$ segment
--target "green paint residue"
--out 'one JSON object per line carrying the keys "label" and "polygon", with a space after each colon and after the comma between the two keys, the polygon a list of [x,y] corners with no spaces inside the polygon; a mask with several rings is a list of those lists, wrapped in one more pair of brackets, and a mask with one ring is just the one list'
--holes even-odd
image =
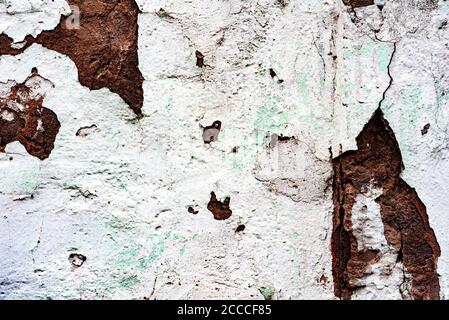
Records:
{"label": "green paint residue", "polygon": [[355,54],[354,50],[351,48],[345,48],[344,51],[343,55],[345,59],[346,58],[353,58]]}
{"label": "green paint residue", "polygon": [[377,63],[379,70],[383,72],[387,72],[393,50],[393,45],[384,43],[380,43],[377,49]]}
{"label": "green paint residue", "polygon": [[367,57],[371,55],[372,55],[375,45],[374,41],[370,38],[369,37],[367,41],[363,43],[362,47],[359,51],[359,55],[363,57]]}
{"label": "green paint residue", "polygon": [[181,257],[184,256],[186,247],[184,244],[184,246],[180,248],[179,253],[179,254]]}
{"label": "green paint residue", "polygon": [[[149,246],[145,244],[131,244],[120,251],[113,265],[113,269],[128,270],[132,269],[137,270],[144,270],[151,266],[151,263],[161,258],[166,251],[167,241],[174,241],[173,245],[178,244],[179,247],[188,240],[175,232],[167,231],[162,234],[157,235],[153,234],[149,234],[148,237]],[[185,253],[185,245],[178,250],[181,256]]]}
{"label": "green paint residue", "polygon": [[120,252],[120,253],[114,265],[119,268],[126,268],[134,266],[137,262],[137,258],[142,247],[141,245],[133,245]]}
{"label": "green paint residue", "polygon": [[422,103],[422,95],[420,87],[411,87],[401,90],[400,95],[401,108],[400,121],[400,125],[399,140],[404,161],[407,164],[414,154],[413,142],[417,128],[417,122],[419,115],[419,110]]}
{"label": "green paint residue", "polygon": [[179,234],[173,233],[170,231],[166,231],[164,234],[164,239],[175,241],[180,239],[181,238]]}
{"label": "green paint residue", "polygon": [[231,163],[232,170],[233,169],[239,171],[241,171],[243,169],[243,165],[241,161],[238,159],[234,158]]}
{"label": "green paint residue", "polygon": [[267,74],[267,71],[265,67],[261,66],[259,66],[258,71],[258,75],[263,78],[265,78]]}
{"label": "green paint residue", "polygon": [[26,193],[31,193],[37,189],[39,185],[38,177],[35,175],[31,176],[28,176],[22,181],[20,185],[22,190]]}
{"label": "green paint residue", "polygon": [[289,247],[291,254],[293,257],[294,258],[298,258],[299,256],[299,250],[295,247],[293,245],[289,245]]}
{"label": "green paint residue", "polygon": [[134,275],[134,276],[127,277],[123,278],[119,281],[120,286],[123,287],[128,288],[136,285],[140,283],[140,281],[138,277]]}
{"label": "green paint residue", "polygon": [[[443,89],[441,82],[439,77],[434,76],[435,100],[433,109],[435,110],[433,112],[434,116],[435,126],[439,128],[440,126],[444,127],[447,121],[447,117],[445,116],[446,112],[444,111],[444,107],[447,103],[449,99],[449,88]],[[441,137],[443,138],[438,138],[432,139],[432,151],[436,152],[446,145],[446,141],[445,137]],[[434,131],[432,132],[435,134],[437,133]]]}
{"label": "green paint residue", "polygon": [[126,190],[126,187],[122,180],[120,178],[116,177],[116,182],[118,187],[122,190]]}
{"label": "green paint residue", "polygon": [[195,233],[196,234],[192,235],[191,240],[197,240],[199,238],[199,234]]}
{"label": "green paint residue", "polygon": [[144,258],[140,258],[138,261],[138,265],[139,269],[146,269],[148,266],[148,261],[145,259]]}
{"label": "green paint residue", "polygon": [[315,114],[316,112],[315,108],[317,103],[311,101],[310,93],[312,89],[309,86],[309,74],[311,74],[312,70],[310,70],[310,64],[306,66],[305,65],[305,69],[299,72],[296,80],[297,92],[300,99],[300,106],[293,109],[296,111],[294,116],[299,118],[302,122],[311,126],[315,131],[319,125]]}
{"label": "green paint residue", "polygon": [[439,78],[435,77],[434,76],[435,90],[435,94],[436,98],[435,105],[435,119],[438,121],[442,116],[441,111],[442,113],[442,107],[444,104],[449,98],[449,88],[446,88],[446,90],[441,90],[441,82]]}
{"label": "green paint residue", "polygon": [[[358,116],[360,111],[363,107],[360,103],[356,95],[361,93],[368,97],[372,95],[370,86],[365,85],[358,80],[354,74],[354,70],[360,70],[361,65],[369,69],[365,74],[376,74],[376,72],[385,74],[387,77],[388,66],[390,62],[393,49],[393,44],[385,43],[378,43],[367,37],[361,48],[344,48],[344,57],[348,60],[345,66],[345,70],[346,75],[339,84],[339,91],[342,92],[344,102],[348,107],[344,116],[346,120],[346,130],[349,135],[357,134],[360,130],[357,121],[353,122],[353,118]],[[371,60],[375,61],[376,65],[372,65]],[[381,99],[381,94],[379,91],[379,99]]]}
{"label": "green paint residue", "polygon": [[160,258],[163,254],[165,250],[165,245],[163,240],[161,239],[158,244],[154,245],[152,248],[151,252],[148,257],[149,262],[150,261],[154,261]]}
{"label": "green paint residue", "polygon": [[277,108],[277,104],[279,101],[279,97],[271,97],[269,102],[267,105],[263,106],[257,110],[257,119],[255,125],[258,130],[256,140],[259,145],[262,143],[265,137],[264,134],[269,133],[274,133],[286,127],[290,117],[287,111],[281,111]]}
{"label": "green paint residue", "polygon": [[164,234],[164,238],[170,240],[175,241],[180,239],[180,235],[175,233],[173,233],[170,231],[166,231]]}
{"label": "green paint residue", "polygon": [[308,73],[303,71],[302,71],[298,73],[297,82],[297,88],[299,96],[302,98],[304,104],[308,104],[310,101],[310,93],[307,82],[308,82]]}
{"label": "green paint residue", "polygon": [[275,288],[271,287],[259,287],[258,289],[261,294],[263,295],[265,300],[272,300],[273,295],[277,292],[276,291]]}
{"label": "green paint residue", "polygon": [[439,13],[444,14],[448,12],[448,7],[449,9],[447,2],[445,2],[439,1],[438,6],[438,11]]}

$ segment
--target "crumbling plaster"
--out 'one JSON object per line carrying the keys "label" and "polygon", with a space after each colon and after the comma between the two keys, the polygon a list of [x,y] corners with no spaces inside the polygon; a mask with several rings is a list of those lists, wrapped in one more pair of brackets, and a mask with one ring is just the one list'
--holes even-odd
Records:
{"label": "crumbling plaster", "polygon": [[[143,118],[139,119],[124,101],[106,88],[93,91],[79,83],[77,66],[69,57],[35,43],[18,56],[0,55],[0,93],[9,81],[24,82],[34,67],[55,86],[47,91],[42,105],[56,113],[61,125],[51,156],[43,162],[29,154],[19,142],[10,143],[0,155],[0,255],[0,298],[117,298],[167,298],[334,299],[331,244],[333,209],[331,159],[357,147],[356,138],[379,106],[397,138],[405,168],[402,177],[418,194],[425,206],[441,250],[438,267],[442,299],[449,295],[449,238],[446,234],[449,202],[446,192],[449,185],[447,66],[449,52],[448,3],[442,0],[382,0],[371,6],[352,8],[339,0],[278,1],[274,0],[150,0],[138,0],[138,46],[139,68],[144,78]],[[65,1],[0,1],[0,30],[19,43],[29,34],[35,37],[44,30],[52,30],[69,10]],[[375,284],[353,293],[353,298],[399,299],[396,277],[384,278],[371,276]],[[217,221],[207,207],[213,191],[221,202],[230,197],[231,217]],[[218,141],[205,145],[202,129],[219,120],[222,124]],[[78,267],[69,261],[69,254],[79,253],[88,258]],[[374,224],[379,222],[377,205],[368,205]],[[204,54],[204,67],[196,66],[196,50]],[[426,124],[431,124],[427,134],[421,134]],[[377,245],[387,251],[385,239]],[[78,136],[80,128],[91,128]],[[245,231],[235,232],[244,223]]]}

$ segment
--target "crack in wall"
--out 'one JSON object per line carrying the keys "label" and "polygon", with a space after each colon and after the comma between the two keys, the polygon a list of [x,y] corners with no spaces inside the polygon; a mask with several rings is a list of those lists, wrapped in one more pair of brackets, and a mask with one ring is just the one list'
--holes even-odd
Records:
{"label": "crack in wall", "polygon": [[438,0],[393,0],[382,1],[364,0],[343,0],[343,3],[348,6],[348,13],[352,22],[360,32],[374,40],[388,43],[397,42],[409,35],[415,34],[431,21],[433,13],[438,7]]}
{"label": "crack in wall", "polygon": [[137,22],[139,10],[135,0],[114,0],[106,2],[74,0],[67,0],[71,6],[77,6],[80,11],[80,28],[70,28],[70,16],[62,17],[58,26],[54,30],[41,32],[35,39],[30,35],[26,37],[23,47],[16,49],[11,38],[4,34],[0,34],[0,55],[16,55],[22,53],[30,46],[35,43],[68,56],[76,64],[80,83],[92,90],[107,88],[116,93],[128,104],[138,117],[142,117],[143,95],[143,77],[139,69],[138,48],[138,26]]}
{"label": "crack in wall", "polygon": [[440,255],[440,249],[434,233],[429,224],[426,208],[419,198],[415,190],[399,177],[403,169],[402,156],[394,134],[379,108],[357,138],[358,151],[349,151],[333,160],[334,172],[333,195],[334,209],[332,247],[334,287],[334,294],[341,299],[350,299],[354,291],[358,289],[359,280],[370,273],[369,266],[380,260],[379,252],[367,250],[359,251],[357,239],[353,233],[353,228],[351,220],[352,211],[358,195],[365,193],[371,185],[384,191],[375,201],[379,204],[385,237],[389,246],[397,251],[406,272],[411,278],[411,296],[415,299],[439,299],[439,280],[437,272],[437,260]]}
{"label": "crack in wall", "polygon": [[[398,256],[394,268],[399,267],[403,273],[401,283],[394,283],[402,299],[439,299],[439,281],[437,271],[437,260],[440,255],[440,249],[433,231],[429,224],[426,209],[413,188],[400,178],[403,169],[402,156],[394,134],[384,118],[381,109],[394,80],[391,72],[391,68],[397,48],[397,42],[392,42],[393,48],[387,70],[390,80],[382,95],[376,112],[357,138],[358,150],[347,152],[333,160],[334,170],[334,211],[332,245],[334,286],[335,296],[349,300],[354,293],[365,286],[364,280],[374,273],[374,264],[378,265],[389,260],[386,254]],[[373,187],[384,191],[374,200],[379,204],[384,236],[391,250],[379,252],[367,259],[366,252],[359,250],[358,241],[371,235],[355,236],[355,230],[351,220],[357,196],[365,194]],[[393,270],[388,270],[381,276],[389,276],[387,281],[394,282],[391,274]],[[383,269],[390,269],[386,264]]]}

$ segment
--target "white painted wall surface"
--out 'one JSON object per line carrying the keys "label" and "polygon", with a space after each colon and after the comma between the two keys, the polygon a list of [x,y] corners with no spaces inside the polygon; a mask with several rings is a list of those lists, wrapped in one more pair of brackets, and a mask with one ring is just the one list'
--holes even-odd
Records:
{"label": "white painted wall surface", "polygon": [[[0,56],[0,93],[10,80],[21,84],[36,66],[41,76],[55,84],[47,93],[43,105],[56,113],[62,125],[49,159],[42,161],[29,155],[19,143],[10,144],[0,158],[0,298],[61,299],[214,299],[262,299],[273,294],[272,299],[334,299],[330,242],[333,210],[331,156],[356,148],[355,139],[380,104],[399,142],[406,169],[402,177],[416,190],[426,207],[442,252],[439,262],[441,299],[449,296],[449,214],[448,93],[449,29],[440,27],[448,18],[449,3],[440,0],[436,9],[429,12],[408,0],[384,0],[383,17],[375,6],[348,11],[341,0],[292,0],[284,9],[272,0],[139,0],[139,61],[145,80],[144,118],[138,121],[120,97],[106,89],[91,91],[79,84],[75,64],[66,56],[35,44],[18,56]],[[17,42],[56,26],[61,15],[70,13],[64,0],[50,6],[46,1],[0,0],[0,32],[5,32]],[[355,293],[355,298],[399,299],[396,276],[372,279],[376,284]],[[232,218],[217,222],[206,207],[212,190],[220,200],[231,196]],[[204,145],[201,126],[209,126],[217,119],[223,123],[218,142]],[[72,252],[88,257],[82,267],[73,268],[67,259]],[[297,138],[281,145],[269,146],[272,134]],[[205,54],[206,69],[195,67],[195,49]],[[75,136],[79,128],[95,124],[97,128],[84,137]],[[379,222],[377,205],[367,205],[373,224]],[[155,13],[162,8],[176,19],[164,20]],[[268,69],[272,68],[283,83],[271,78]],[[431,125],[427,136],[420,133],[427,122]],[[387,251],[385,239],[379,239],[378,246]],[[234,232],[239,224],[247,226],[243,232]],[[189,206],[200,212],[196,216],[188,213]],[[356,25],[350,19],[355,13],[360,20]],[[389,62],[393,83],[381,100],[390,83]]]}

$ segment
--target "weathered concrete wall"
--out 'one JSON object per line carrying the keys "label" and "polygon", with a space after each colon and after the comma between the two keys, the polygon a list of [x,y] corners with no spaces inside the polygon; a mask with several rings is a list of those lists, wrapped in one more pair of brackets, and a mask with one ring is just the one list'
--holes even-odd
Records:
{"label": "weathered concrete wall", "polygon": [[132,0],[98,1],[0,0],[0,281],[0,298],[105,299],[227,298],[270,299],[446,299],[449,295],[449,196],[449,110],[449,26],[449,3],[444,0]]}

